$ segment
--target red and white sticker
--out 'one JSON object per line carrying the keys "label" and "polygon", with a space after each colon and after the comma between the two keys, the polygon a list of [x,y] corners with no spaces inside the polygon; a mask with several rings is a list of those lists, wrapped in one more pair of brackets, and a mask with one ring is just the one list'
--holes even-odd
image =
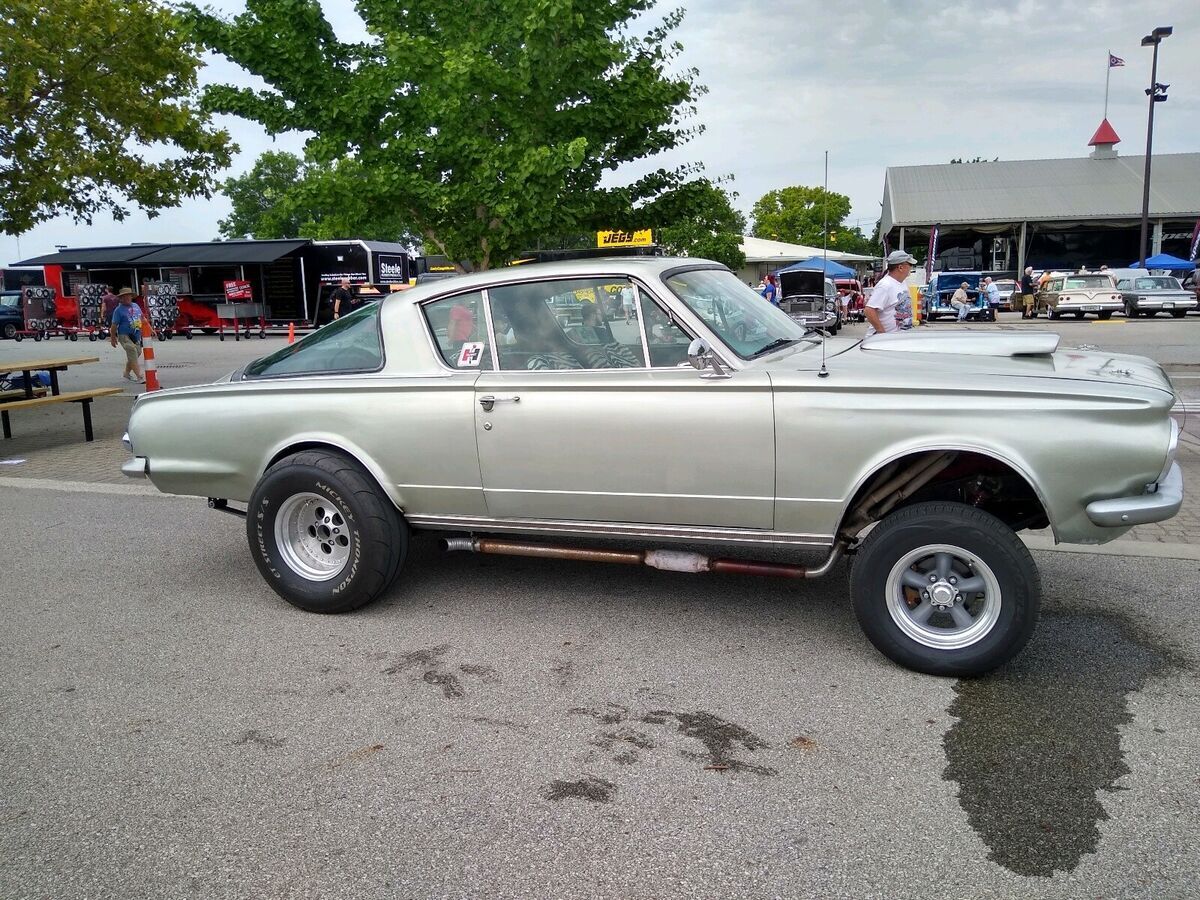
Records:
{"label": "red and white sticker", "polygon": [[462,345],[457,362],[457,367],[479,367],[482,360],[485,344],[482,342],[467,342]]}

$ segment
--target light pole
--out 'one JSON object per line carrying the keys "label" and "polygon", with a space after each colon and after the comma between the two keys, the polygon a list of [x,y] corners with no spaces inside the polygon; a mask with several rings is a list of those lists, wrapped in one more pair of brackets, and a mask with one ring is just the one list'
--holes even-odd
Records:
{"label": "light pole", "polygon": [[1147,248],[1153,127],[1155,103],[1167,101],[1167,89],[1169,85],[1157,83],[1157,55],[1161,40],[1173,33],[1171,25],[1154,28],[1151,34],[1143,37],[1141,41],[1141,46],[1153,46],[1152,69],[1150,88],[1146,90],[1149,100],[1149,105],[1144,175],[1142,213],[1139,246],[1139,268],[1144,268]]}

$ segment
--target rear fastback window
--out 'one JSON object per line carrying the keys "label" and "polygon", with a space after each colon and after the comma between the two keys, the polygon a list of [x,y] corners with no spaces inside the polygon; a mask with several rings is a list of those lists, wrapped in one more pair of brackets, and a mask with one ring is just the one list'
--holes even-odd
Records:
{"label": "rear fastback window", "polygon": [[245,370],[243,378],[320,374],[342,374],[375,371],[383,366],[383,353],[379,324],[379,315],[382,304],[375,303],[333,321],[302,340],[249,364]]}

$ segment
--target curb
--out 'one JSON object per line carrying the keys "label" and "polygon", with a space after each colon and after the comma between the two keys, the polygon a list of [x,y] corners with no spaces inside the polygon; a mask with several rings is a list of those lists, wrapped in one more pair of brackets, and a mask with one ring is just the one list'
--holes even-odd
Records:
{"label": "curb", "polygon": [[1113,556],[1200,561],[1200,546],[1181,543],[1166,543],[1120,540],[1101,545],[1055,544],[1052,537],[1039,535],[1021,535],[1021,539],[1030,550],[1053,552],[1073,553],[1087,555]]}

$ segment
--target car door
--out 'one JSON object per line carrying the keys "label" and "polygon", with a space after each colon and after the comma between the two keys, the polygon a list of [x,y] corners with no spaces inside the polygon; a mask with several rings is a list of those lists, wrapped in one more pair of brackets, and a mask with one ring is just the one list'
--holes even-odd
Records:
{"label": "car door", "polygon": [[[476,430],[483,488],[489,515],[502,518],[770,529],[774,523],[774,432],[770,381],[765,374],[741,371],[726,379],[706,378],[690,367],[680,368],[690,336],[643,290],[637,290],[627,278],[580,278],[508,285],[487,291],[495,335],[499,370],[482,372],[476,383]],[[631,317],[609,299],[627,288],[638,292]]]}

